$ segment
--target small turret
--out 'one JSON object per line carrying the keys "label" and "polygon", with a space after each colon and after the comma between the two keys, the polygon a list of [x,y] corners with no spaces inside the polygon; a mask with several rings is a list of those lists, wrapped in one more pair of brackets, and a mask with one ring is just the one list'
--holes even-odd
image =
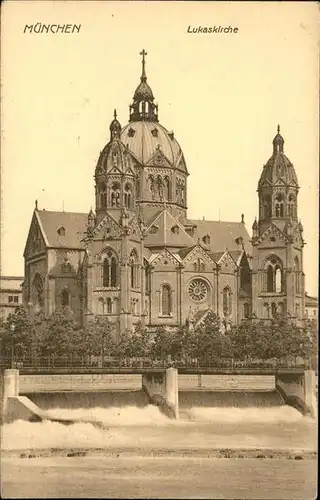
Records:
{"label": "small turret", "polygon": [[259,234],[259,229],[256,217],[255,219],[252,227],[253,235],[252,235],[254,239],[258,238]]}
{"label": "small turret", "polygon": [[111,141],[115,139],[120,139],[121,129],[121,125],[119,121],[117,119],[117,113],[115,108],[114,113],[114,118],[110,125],[110,139]]}
{"label": "small turret", "polygon": [[88,228],[90,228],[92,230],[95,226],[96,218],[94,213],[91,207],[89,214],[88,215]]}

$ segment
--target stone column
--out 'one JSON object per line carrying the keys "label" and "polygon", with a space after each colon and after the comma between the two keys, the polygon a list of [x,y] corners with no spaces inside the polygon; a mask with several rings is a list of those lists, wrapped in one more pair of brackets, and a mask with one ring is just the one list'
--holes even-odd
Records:
{"label": "stone column", "polygon": [[129,307],[130,294],[128,274],[128,250],[129,230],[127,226],[127,216],[125,213],[122,217],[122,228],[123,226],[121,245],[120,277],[120,330],[123,331],[129,327],[129,316],[130,312]]}
{"label": "stone column", "polygon": [[2,423],[5,421],[5,417],[7,410],[7,400],[11,397],[15,397],[19,396],[19,370],[15,369],[8,369],[4,371],[3,384],[3,392],[1,404],[2,413],[1,418]]}
{"label": "stone column", "polygon": [[170,368],[166,370],[165,391],[165,395],[166,401],[168,405],[173,411],[176,419],[180,418],[179,417],[179,409],[178,386],[178,370],[174,368]]}
{"label": "stone column", "polygon": [[289,242],[286,249],[286,270],[285,268],[286,276],[286,281],[285,286],[287,306],[287,313],[290,313],[291,316],[295,316],[295,301],[296,297],[295,284],[295,278],[294,280],[295,275],[293,257],[293,245],[292,236],[288,236]]}
{"label": "stone column", "polygon": [[307,370],[305,371],[304,372],[304,377],[303,381],[304,381],[303,387],[304,393],[304,400],[305,406],[307,411],[310,412],[312,417],[314,417],[316,412],[315,386],[315,374],[313,370]]}
{"label": "stone column", "polygon": [[259,292],[260,294],[259,285],[259,265],[258,248],[254,245],[253,244],[253,249],[252,254],[253,252],[252,273],[252,313],[257,315],[255,316],[260,317],[261,317],[261,313],[259,309],[258,302]]}
{"label": "stone column", "polygon": [[14,397],[19,395],[19,370],[15,369],[8,369],[4,371],[4,396],[5,398],[10,397]]}
{"label": "stone column", "polygon": [[140,260],[140,286],[141,290],[140,309],[140,318],[143,326],[145,325],[145,321],[146,317],[145,312],[145,303],[146,289],[145,276],[144,255],[144,236],[141,236],[140,245],[140,251],[141,255]]}

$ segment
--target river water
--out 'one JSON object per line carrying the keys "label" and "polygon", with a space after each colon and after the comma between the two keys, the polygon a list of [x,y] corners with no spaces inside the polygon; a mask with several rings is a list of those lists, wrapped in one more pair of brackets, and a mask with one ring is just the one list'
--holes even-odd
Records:
{"label": "river water", "polygon": [[[179,420],[170,420],[155,407],[146,404],[141,393],[130,392],[120,398],[118,406],[68,408],[62,396],[55,401],[61,405],[50,409],[50,416],[72,419],[74,423],[70,425],[48,421],[33,423],[18,421],[2,427],[2,498],[113,498],[226,498],[303,499],[316,497],[316,459],[292,460],[276,455],[284,450],[297,455],[317,450],[317,420],[302,416],[297,410],[283,404],[275,393],[248,395],[239,394],[223,398],[216,393],[214,407],[206,395],[180,394],[181,414]],[[257,449],[272,452],[272,459],[247,458],[248,451]],[[225,458],[217,458],[215,452],[220,449],[242,450],[237,459],[226,452]],[[38,395],[37,403],[45,408],[46,398]],[[87,456],[74,456],[79,449],[87,451]],[[22,458],[33,454],[35,458]]]}

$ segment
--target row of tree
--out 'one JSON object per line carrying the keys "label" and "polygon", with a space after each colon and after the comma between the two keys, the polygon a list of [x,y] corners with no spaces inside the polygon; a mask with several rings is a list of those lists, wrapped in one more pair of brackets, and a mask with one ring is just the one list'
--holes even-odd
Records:
{"label": "row of tree", "polygon": [[63,358],[70,356],[82,358],[86,364],[98,356],[105,360],[109,357],[119,360],[126,358],[143,358],[153,360],[163,360],[169,358],[181,362],[195,360],[201,363],[213,363],[232,358],[236,360],[246,361],[254,359],[266,360],[273,358],[280,359],[290,356],[308,358],[317,353],[317,325],[309,322],[299,327],[280,317],[268,323],[246,321],[224,333],[222,332],[219,318],[210,312],[201,324],[193,330],[183,326],[171,333],[164,327],[158,327],[155,332],[151,333],[139,323],[133,332],[125,331],[116,336],[113,325],[105,318],[99,317],[80,329],[71,315],[61,311],[46,320],[41,314],[30,316],[23,307],[18,307],[15,312],[9,316],[8,320],[0,325],[0,345],[2,358],[33,359],[43,356],[53,356]]}

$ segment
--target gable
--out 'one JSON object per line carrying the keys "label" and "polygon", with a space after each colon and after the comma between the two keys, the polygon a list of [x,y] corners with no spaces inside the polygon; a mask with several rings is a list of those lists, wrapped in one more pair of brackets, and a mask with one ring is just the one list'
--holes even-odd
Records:
{"label": "gable", "polygon": [[26,244],[24,252],[24,256],[30,257],[44,251],[46,249],[47,243],[43,229],[41,224],[37,216],[37,212],[35,211],[32,218],[30,226]]}
{"label": "gable", "polygon": [[282,187],[286,186],[286,185],[285,181],[281,178],[280,178],[274,183],[274,187]]}
{"label": "gable", "polygon": [[157,149],[156,151],[149,159],[146,163],[146,166],[159,166],[168,168],[172,168],[172,166],[170,162],[161,149]]}
{"label": "gable", "polygon": [[122,233],[121,228],[112,217],[109,213],[104,218],[96,227],[93,231],[90,239],[99,240],[108,240],[117,239],[121,237]]}
{"label": "gable", "polygon": [[154,255],[153,254],[149,260],[149,263],[151,263],[153,267],[157,267],[166,268],[170,269],[170,267],[175,269],[176,267],[180,265],[180,263],[178,259],[167,249],[163,249],[159,254]]}
{"label": "gable", "polygon": [[209,271],[210,271],[217,268],[216,264],[212,259],[204,250],[200,245],[196,245],[184,258],[182,262],[188,268],[190,268],[190,270],[194,270],[194,263],[198,261],[196,260],[199,259],[204,265],[204,271],[202,272]]}
{"label": "gable", "polygon": [[257,242],[257,244],[260,248],[281,247],[285,247],[287,243],[287,239],[285,235],[273,224],[271,224],[264,232],[260,237]]}
{"label": "gable", "polygon": [[220,269],[220,273],[227,274],[234,274],[237,268],[236,264],[234,260],[231,256],[227,250],[220,259],[219,262]]}
{"label": "gable", "polygon": [[158,214],[148,226],[146,229],[146,234],[145,245],[149,247],[189,247],[195,245],[195,241],[185,230],[183,225],[169,213],[167,209],[165,209]]}
{"label": "gable", "polygon": [[135,214],[132,219],[129,222],[129,226],[130,230],[129,235],[129,239],[135,241],[140,241],[142,235],[140,226],[138,218]]}

